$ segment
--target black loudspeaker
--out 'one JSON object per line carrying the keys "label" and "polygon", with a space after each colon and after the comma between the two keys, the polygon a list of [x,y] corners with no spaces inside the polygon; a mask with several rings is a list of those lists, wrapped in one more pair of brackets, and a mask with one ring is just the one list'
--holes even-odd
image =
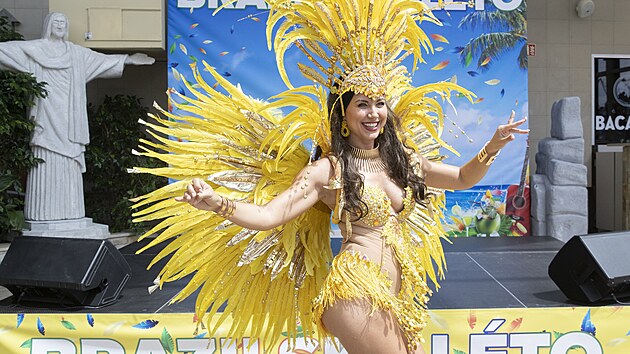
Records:
{"label": "black loudspeaker", "polygon": [[568,298],[583,303],[590,303],[622,298],[630,296],[630,232],[614,232],[612,233],[603,233],[572,237],[560,250],[549,265],[548,273],[551,278]]}
{"label": "black loudspeaker", "polygon": [[13,240],[0,266],[0,284],[10,290],[18,304],[26,302],[41,306],[42,302],[68,307],[100,307],[112,304],[118,300],[125,285],[131,276],[131,268],[120,252],[107,240],[22,236]]}

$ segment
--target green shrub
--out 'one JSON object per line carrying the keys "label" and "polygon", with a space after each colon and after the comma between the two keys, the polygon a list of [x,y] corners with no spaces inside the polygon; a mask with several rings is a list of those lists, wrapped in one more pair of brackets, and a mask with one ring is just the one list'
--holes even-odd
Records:
{"label": "green shrub", "polygon": [[[29,145],[32,132],[35,126],[32,118],[28,114],[29,110],[37,97],[46,97],[45,83],[38,83],[30,73],[20,73],[0,70],[0,151],[4,152],[0,156],[0,235],[3,239],[12,231],[20,230],[24,227],[23,204],[24,206],[23,188],[28,170],[42,161],[34,157]],[[22,36],[13,30],[5,17],[0,17],[0,42],[12,40],[23,40]]]}
{"label": "green shrub", "polygon": [[152,167],[162,167],[158,161],[141,156],[132,155],[131,150],[137,147],[139,138],[145,134],[141,125],[137,123],[139,118],[146,119],[147,110],[136,96],[117,95],[113,97],[106,96],[103,102],[98,108],[88,107],[88,114],[90,125],[90,144],[87,148],[86,155],[87,171],[84,175],[84,183],[86,215],[92,218],[96,222],[108,224],[111,232],[144,229],[147,225],[131,223],[131,205],[130,198],[145,194],[166,184],[167,179],[147,174],[127,174],[127,169],[135,166]]}

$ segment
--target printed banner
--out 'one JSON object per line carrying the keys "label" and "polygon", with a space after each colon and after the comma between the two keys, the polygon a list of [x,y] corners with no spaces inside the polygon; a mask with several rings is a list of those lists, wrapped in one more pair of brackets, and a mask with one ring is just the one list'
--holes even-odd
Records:
{"label": "printed banner", "polygon": [[[424,332],[425,341],[423,348],[427,354],[482,354],[493,353],[526,354],[630,354],[629,328],[630,308],[620,306],[613,307],[584,308],[489,309],[479,310],[442,310],[430,311],[430,320]],[[178,353],[211,354],[264,354],[263,343],[246,338],[236,344],[223,336],[230,325],[230,320],[224,322],[216,333],[208,333],[204,327],[196,331],[195,316],[190,314],[0,314],[0,353],[31,354],[171,354]],[[288,350],[290,344],[286,338],[279,338],[278,342],[265,346],[267,353],[323,353],[330,354],[347,353],[344,349],[329,342],[322,345],[314,339],[298,340],[293,350]]]}
{"label": "printed banner", "polygon": [[593,82],[594,86],[593,91],[594,96],[593,105],[593,145],[619,144],[630,144],[630,55],[593,55]]}
{"label": "printed banner", "polygon": [[[413,84],[417,86],[431,82],[446,81],[455,82],[475,93],[477,97],[473,103],[462,97],[453,97],[452,104],[445,104],[446,119],[442,138],[460,153],[460,158],[447,151],[442,152],[449,156],[444,162],[455,165],[462,165],[475,156],[485,142],[489,140],[498,125],[506,123],[513,109],[517,120],[528,115],[527,36],[526,0],[485,0],[465,1],[449,1],[445,9],[434,12],[443,26],[425,22],[424,30],[433,41],[433,54],[422,54],[426,61],[413,75]],[[279,76],[274,53],[269,50],[265,30],[268,13],[265,0],[239,0],[214,13],[224,2],[217,0],[170,0],[168,4],[168,45],[169,87],[187,95],[184,80],[192,80],[191,63],[205,61],[234,84],[239,84],[245,93],[255,98],[266,99],[287,89]],[[529,234],[529,190],[527,179],[527,137],[520,136],[503,150],[488,173],[478,186],[470,190],[449,193],[447,197],[446,221],[449,235],[458,237],[511,235],[518,236]],[[289,77],[295,86],[313,84],[301,76],[297,67],[298,60],[303,62],[303,55],[296,47],[286,53],[285,61]],[[429,7],[437,7],[438,0],[423,0]],[[206,74],[208,82],[214,81]]]}

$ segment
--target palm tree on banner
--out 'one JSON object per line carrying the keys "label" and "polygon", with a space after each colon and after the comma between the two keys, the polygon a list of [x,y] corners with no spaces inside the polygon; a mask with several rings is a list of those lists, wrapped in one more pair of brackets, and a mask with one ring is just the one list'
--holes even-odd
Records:
{"label": "palm tree on banner", "polygon": [[503,11],[496,8],[490,0],[485,0],[485,11],[473,11],[462,18],[458,27],[462,29],[468,29],[473,30],[479,27],[483,29],[484,33],[471,39],[460,51],[460,60],[463,65],[469,66],[473,59],[476,59],[478,68],[483,71],[487,70],[491,63],[504,53],[520,45],[520,51],[517,61],[520,69],[527,70],[527,37],[526,0],[522,1],[521,5],[512,11]]}

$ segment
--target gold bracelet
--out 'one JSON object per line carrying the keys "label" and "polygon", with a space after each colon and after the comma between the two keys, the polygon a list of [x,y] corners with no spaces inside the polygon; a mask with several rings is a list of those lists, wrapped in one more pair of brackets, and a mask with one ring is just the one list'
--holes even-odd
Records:
{"label": "gold bracelet", "polygon": [[[484,160],[486,166],[490,166],[493,163],[500,152],[500,150],[499,150],[493,155],[488,158],[489,155],[487,151],[486,147],[488,143],[486,143],[478,153],[477,155],[477,159],[479,163],[484,164]],[[485,161],[487,157],[488,159],[489,160]]]}
{"label": "gold bracelet", "polygon": [[228,199],[226,199],[227,203],[226,201],[227,206],[225,209],[225,214],[223,214],[223,217],[227,219],[228,218],[234,214],[234,202]]}
{"label": "gold bracelet", "polygon": [[235,203],[234,201],[228,199],[228,203],[229,203],[228,209],[225,217],[228,218],[234,215],[235,209],[236,208]]}
{"label": "gold bracelet", "polygon": [[221,200],[220,206],[218,210],[214,212],[221,216],[223,216],[227,207],[226,198],[225,198],[222,196],[220,196]]}
{"label": "gold bracelet", "polygon": [[234,214],[236,206],[235,207],[235,202],[229,199],[222,196],[221,197],[221,204],[219,210],[215,212],[220,216],[224,218],[228,218],[230,217]]}

